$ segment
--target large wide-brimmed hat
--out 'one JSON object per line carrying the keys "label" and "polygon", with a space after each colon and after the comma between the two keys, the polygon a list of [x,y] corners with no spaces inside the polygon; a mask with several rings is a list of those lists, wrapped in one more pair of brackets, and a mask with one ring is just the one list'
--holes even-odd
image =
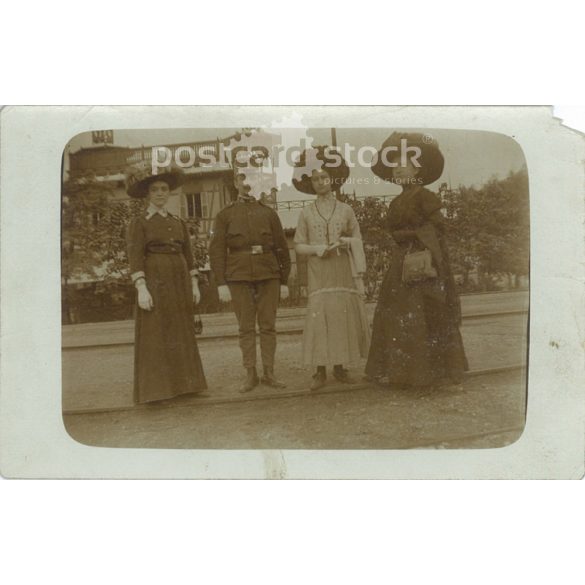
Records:
{"label": "large wide-brimmed hat", "polygon": [[346,162],[341,155],[334,147],[326,146],[316,146],[302,152],[298,160],[295,164],[292,181],[296,189],[307,194],[316,194],[312,185],[311,178],[313,170],[323,170],[327,172],[331,180],[332,189],[341,187],[347,180],[350,172]]}
{"label": "large wide-brimmed hat", "polygon": [[162,169],[159,168],[157,174],[154,174],[151,162],[144,160],[127,167],[125,172],[126,176],[126,190],[129,196],[136,198],[146,197],[148,190],[150,184],[156,181],[163,181],[167,183],[171,191],[179,187],[183,181],[183,173],[182,169],[174,165],[166,167]]}
{"label": "large wide-brimmed hat", "polygon": [[[373,157],[371,169],[374,174],[386,181],[393,182],[393,169],[397,158],[401,157],[402,149],[407,148],[411,149],[405,154],[409,157],[416,157],[420,170],[418,177],[423,185],[427,185],[437,180],[442,174],[444,167],[444,158],[435,139],[428,134],[399,132],[394,132],[385,140],[377,154]],[[394,166],[390,166],[387,162],[393,162]],[[420,151],[420,157],[416,153]],[[416,152],[416,148],[421,149]]]}

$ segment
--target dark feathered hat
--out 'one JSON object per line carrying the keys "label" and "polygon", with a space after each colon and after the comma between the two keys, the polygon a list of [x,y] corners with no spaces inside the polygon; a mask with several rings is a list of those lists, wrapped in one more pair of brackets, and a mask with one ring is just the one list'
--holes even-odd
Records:
{"label": "dark feathered hat", "polygon": [[145,197],[148,193],[148,189],[150,184],[156,181],[163,181],[167,183],[171,191],[179,187],[183,181],[183,174],[182,169],[173,165],[162,169],[158,169],[158,173],[154,174],[151,162],[144,160],[127,167],[125,172],[126,178],[126,190],[129,196],[136,198],[140,198]]}
{"label": "dark feathered hat", "polygon": [[334,147],[326,146],[316,146],[302,152],[298,160],[295,165],[292,182],[296,189],[307,194],[315,194],[311,180],[312,170],[323,170],[327,172],[331,180],[333,188],[340,187],[347,181],[350,172],[346,162],[341,155]]}
{"label": "dark feathered hat", "polygon": [[[373,158],[371,171],[379,177],[387,181],[393,181],[393,169],[396,164],[396,158],[400,157],[404,149],[408,148],[406,156],[414,158],[420,167],[419,177],[424,186],[434,182],[441,176],[444,166],[444,159],[436,141],[429,134],[398,132],[394,132],[385,140],[377,154]],[[386,163],[393,162],[393,166]]]}

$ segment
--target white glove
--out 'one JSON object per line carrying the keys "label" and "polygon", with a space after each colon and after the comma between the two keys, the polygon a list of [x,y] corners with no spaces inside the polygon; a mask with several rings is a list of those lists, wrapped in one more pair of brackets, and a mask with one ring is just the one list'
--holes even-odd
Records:
{"label": "white glove", "polygon": [[281,285],[280,288],[280,299],[283,300],[287,299],[289,296],[289,289],[287,285]]}
{"label": "white glove", "polygon": [[137,285],[138,297],[138,303],[140,308],[144,310],[148,311],[152,310],[153,306],[153,302],[152,297],[148,290],[144,281]]}
{"label": "white glove", "polygon": [[196,304],[200,304],[199,303],[201,299],[201,295],[197,278],[192,278],[192,285],[193,299]]}
{"label": "white glove", "polygon": [[218,292],[220,301],[224,302],[229,303],[232,299],[231,293],[229,288],[228,285],[220,285],[218,288]]}

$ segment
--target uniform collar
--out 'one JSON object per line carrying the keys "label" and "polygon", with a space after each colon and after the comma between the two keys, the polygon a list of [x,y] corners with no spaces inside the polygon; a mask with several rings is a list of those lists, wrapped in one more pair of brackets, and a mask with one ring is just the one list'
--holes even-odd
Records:
{"label": "uniform collar", "polygon": [[167,208],[159,208],[151,204],[150,203],[146,211],[146,219],[150,219],[156,214],[158,214],[165,218],[169,215],[167,210],[165,209]]}
{"label": "uniform collar", "polygon": [[244,196],[238,195],[238,197],[237,201],[241,203],[250,203],[258,201],[252,196]]}

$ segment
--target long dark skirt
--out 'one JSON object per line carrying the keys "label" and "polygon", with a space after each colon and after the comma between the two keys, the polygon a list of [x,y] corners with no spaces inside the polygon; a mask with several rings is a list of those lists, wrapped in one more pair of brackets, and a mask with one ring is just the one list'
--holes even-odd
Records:
{"label": "long dark skirt", "polygon": [[149,312],[136,307],[135,338],[134,399],[137,404],[171,398],[182,394],[202,392],[207,386],[196,341],[194,321],[192,311],[192,293],[190,277],[184,257],[180,254],[148,254],[146,260],[145,272],[147,287],[153,299],[154,308]]}
{"label": "long dark skirt", "polygon": [[402,282],[402,262],[404,254],[403,249],[396,256],[384,279],[374,317],[371,347],[366,366],[366,374],[371,377],[387,377],[389,382],[394,384],[420,386],[430,385],[446,378],[459,382],[463,373],[468,368],[457,318],[447,302],[446,283],[441,279],[430,280],[416,285],[407,285]]}

